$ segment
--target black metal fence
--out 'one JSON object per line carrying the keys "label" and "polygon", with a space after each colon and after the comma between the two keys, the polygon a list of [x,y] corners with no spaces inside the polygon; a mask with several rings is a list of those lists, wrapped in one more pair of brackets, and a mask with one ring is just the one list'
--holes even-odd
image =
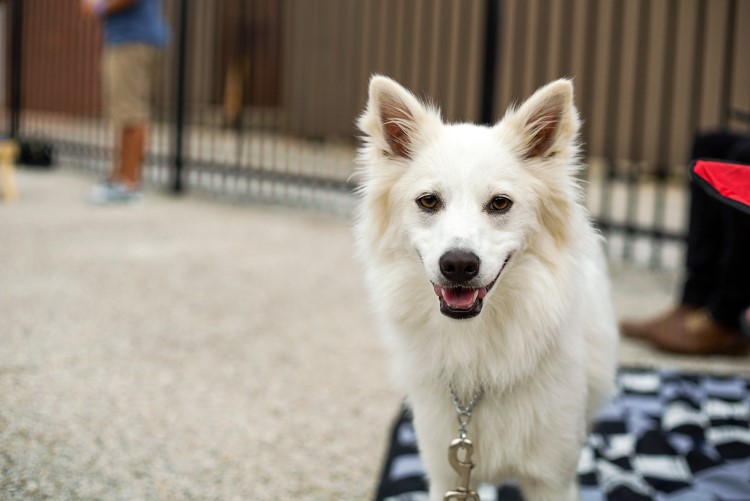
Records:
{"label": "black metal fence", "polygon": [[[493,122],[512,101],[521,100],[546,81],[563,76],[574,76],[589,167],[585,172],[590,209],[609,238],[611,254],[656,264],[679,261],[686,214],[685,167],[691,139],[697,130],[722,127],[749,130],[734,117],[750,109],[750,35],[739,27],[750,25],[750,0],[164,0],[164,11],[172,29],[171,44],[164,54],[154,99],[153,116],[146,180],[172,189],[295,205],[345,209],[351,202],[355,140],[354,119],[365,104],[367,80],[372,73],[385,73],[440,104],[446,119]],[[100,173],[108,168],[114,150],[113,133],[100,113],[99,73],[100,33],[97,23],[80,15],[80,0],[4,0],[0,4],[6,90],[1,123],[9,135],[52,142],[61,162]]]}

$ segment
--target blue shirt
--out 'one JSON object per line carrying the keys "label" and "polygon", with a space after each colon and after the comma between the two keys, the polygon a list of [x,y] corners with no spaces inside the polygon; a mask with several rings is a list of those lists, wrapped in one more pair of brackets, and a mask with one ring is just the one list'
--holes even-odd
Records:
{"label": "blue shirt", "polygon": [[168,29],[162,16],[162,0],[138,0],[134,6],[124,11],[106,17],[104,21],[105,41],[106,45],[111,46],[130,43],[141,43],[157,47],[163,47],[167,44],[169,36]]}

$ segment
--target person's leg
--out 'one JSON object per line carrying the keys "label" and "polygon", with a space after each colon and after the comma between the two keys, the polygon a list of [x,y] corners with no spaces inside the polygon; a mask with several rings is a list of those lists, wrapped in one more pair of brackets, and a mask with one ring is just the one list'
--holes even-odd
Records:
{"label": "person's leg", "polygon": [[157,51],[152,47],[140,44],[125,44],[105,50],[105,76],[108,114],[116,130],[116,141],[118,145],[109,180],[104,186],[93,190],[89,198],[93,203],[102,204],[134,200],[140,197],[138,190],[141,184],[147,141],[151,93],[156,65]]}
{"label": "person's leg", "polygon": [[121,164],[122,132],[120,127],[116,120],[117,110],[117,97],[122,91],[122,82],[118,74],[119,60],[121,56],[116,48],[104,47],[102,55],[101,83],[102,87],[101,91],[104,115],[109,119],[114,129],[113,148],[114,153],[111,167],[107,176],[107,182],[114,182],[119,179],[121,171]]}
{"label": "person's leg", "polygon": [[[727,205],[723,203],[721,209],[723,232],[726,236],[721,257],[719,261],[720,267],[716,280],[716,288],[708,304],[708,308],[713,318],[718,324],[737,330],[739,326],[739,314],[750,305],[750,215]],[[729,160],[734,162],[747,164],[750,170],[750,138],[745,138],[736,142],[729,153]]]}
{"label": "person's leg", "polygon": [[[685,278],[682,292],[681,303],[694,308],[705,306],[709,302],[712,292],[718,287],[716,282],[726,236],[725,231],[723,204],[694,183],[690,183],[690,201],[685,272]],[[691,159],[709,158],[716,159],[728,159],[735,144],[743,139],[741,136],[725,132],[715,132],[696,136],[691,154]]]}
{"label": "person's leg", "polygon": [[750,216],[728,206],[725,215],[725,225],[728,235],[725,246],[725,251],[721,260],[721,271],[717,277],[717,287],[708,304],[708,308],[712,316],[719,324],[732,328],[738,328],[740,312],[750,305]]}
{"label": "person's leg", "polygon": [[[620,325],[622,333],[629,337],[647,339],[665,350],[686,353],[709,351],[725,351],[734,347],[734,337],[727,337],[724,328],[706,343],[704,338],[694,339],[684,332],[688,319],[715,300],[714,295],[722,280],[721,268],[725,253],[728,228],[725,219],[724,205],[695,184],[691,184],[691,193],[685,276],[684,284],[679,304],[669,311],[657,317],[643,321],[623,321]],[[733,154],[738,144],[745,140],[742,136],[724,132],[716,132],[696,136],[691,154],[692,159],[705,158],[726,159]],[[711,325],[710,319],[700,325]]]}
{"label": "person's leg", "polygon": [[123,117],[120,181],[127,189],[136,189],[140,187],[147,145],[149,127],[151,94],[153,87],[158,53],[155,48],[139,44],[128,48],[127,57],[123,59],[120,74],[127,83],[127,88],[122,97],[122,104],[127,107],[122,111]]}
{"label": "person's leg", "polygon": [[123,130],[121,126],[114,126],[114,133],[112,161],[112,165],[109,173],[107,177],[107,182],[118,182],[121,177],[122,167],[121,168],[122,162]]}
{"label": "person's leg", "polygon": [[120,163],[121,169],[119,173],[118,180],[129,189],[136,189],[140,186],[144,160],[145,156],[148,127],[145,122],[135,124],[127,125],[122,128],[121,137]]}
{"label": "person's leg", "polygon": [[[687,314],[708,303],[710,291],[714,288],[714,278],[716,274],[716,262],[721,251],[721,241],[720,226],[721,214],[717,207],[719,202],[711,199],[701,188],[691,182],[690,189],[690,197],[685,277],[680,300],[675,307],[661,315],[644,321],[634,321],[626,320],[620,323],[621,332],[628,337],[647,339],[655,337],[655,333],[674,329],[679,324],[683,322]],[[734,140],[733,136],[723,131],[696,135],[692,147],[690,158],[718,158],[726,154]]]}
{"label": "person's leg", "polygon": [[105,47],[102,49],[100,77],[102,104],[102,113],[109,120],[114,132],[113,137],[112,162],[105,178],[92,186],[86,198],[88,202],[97,205],[104,205],[112,202],[112,188],[118,184],[121,176],[122,131],[117,119],[118,111],[118,97],[122,92],[122,80],[118,74],[119,62],[121,58],[120,50],[116,47]]}

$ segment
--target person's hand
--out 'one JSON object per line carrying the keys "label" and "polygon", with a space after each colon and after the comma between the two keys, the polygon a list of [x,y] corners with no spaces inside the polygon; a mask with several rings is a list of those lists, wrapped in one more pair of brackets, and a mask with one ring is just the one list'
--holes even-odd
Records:
{"label": "person's hand", "polygon": [[102,5],[105,0],[81,0],[81,8],[83,13],[86,17],[95,18],[100,17]]}

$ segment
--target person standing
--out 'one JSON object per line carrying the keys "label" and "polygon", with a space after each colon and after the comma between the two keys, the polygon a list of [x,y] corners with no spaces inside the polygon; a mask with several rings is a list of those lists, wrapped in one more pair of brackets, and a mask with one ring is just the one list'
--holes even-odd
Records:
{"label": "person standing", "polygon": [[[725,354],[744,355],[750,348],[750,337],[741,333],[749,322],[747,309],[750,304],[750,215],[724,203],[693,182],[690,187],[691,195],[684,285],[679,303],[662,315],[643,321],[624,320],[620,325],[622,334],[628,337],[644,340],[665,351],[675,353],[699,355]],[[724,131],[698,134],[694,142],[691,159],[725,160],[750,167],[750,137]],[[746,178],[737,180],[736,192],[747,192],[747,183]]]}
{"label": "person standing", "polygon": [[168,29],[162,15],[162,0],[84,0],[82,6],[85,14],[102,20],[104,35],[104,46],[102,54],[102,88],[105,110],[114,127],[119,151],[106,180],[94,186],[89,195],[89,201],[96,204],[125,203],[140,199],[143,165],[147,146],[150,118],[150,103],[159,53],[168,44]]}

